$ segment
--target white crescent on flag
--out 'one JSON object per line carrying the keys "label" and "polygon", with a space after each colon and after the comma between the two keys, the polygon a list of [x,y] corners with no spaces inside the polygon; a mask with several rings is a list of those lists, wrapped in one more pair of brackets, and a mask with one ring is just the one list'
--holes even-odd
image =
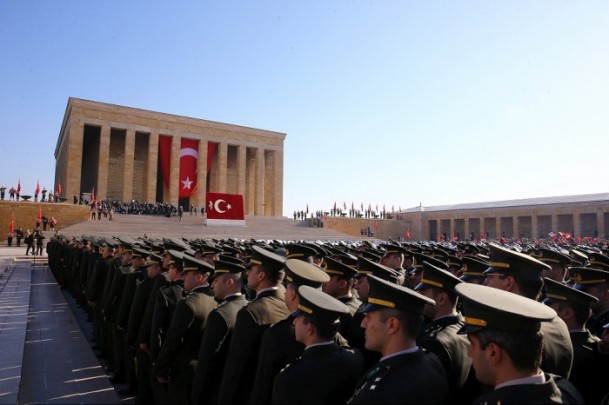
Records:
{"label": "white crescent on flag", "polygon": [[221,199],[217,199],[214,205],[214,207],[215,211],[219,213],[224,213],[227,211],[225,210],[221,210],[219,206],[220,202],[225,202],[225,200]]}
{"label": "white crescent on flag", "polygon": [[180,150],[180,158],[184,157],[185,156],[190,156],[196,159],[198,159],[198,151],[193,148],[184,148]]}

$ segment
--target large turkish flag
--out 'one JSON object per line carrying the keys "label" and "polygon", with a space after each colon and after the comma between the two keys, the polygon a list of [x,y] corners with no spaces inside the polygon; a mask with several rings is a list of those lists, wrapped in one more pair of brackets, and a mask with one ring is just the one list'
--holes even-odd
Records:
{"label": "large turkish flag", "polygon": [[195,194],[197,187],[197,167],[199,143],[199,140],[183,139],[181,140],[180,159],[180,170],[179,197],[189,197]]}
{"label": "large turkish flag", "polygon": [[207,193],[206,197],[207,219],[236,220],[245,220],[243,195],[239,194],[213,193]]}

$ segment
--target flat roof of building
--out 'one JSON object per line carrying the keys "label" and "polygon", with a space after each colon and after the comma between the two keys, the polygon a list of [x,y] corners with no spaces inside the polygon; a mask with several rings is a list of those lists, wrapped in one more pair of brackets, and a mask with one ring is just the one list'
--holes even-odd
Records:
{"label": "flat roof of building", "polygon": [[402,211],[403,213],[424,212],[453,211],[462,210],[473,210],[494,209],[546,205],[582,203],[609,203],[609,193],[600,193],[598,194],[574,195],[519,199],[498,201],[466,203],[446,205],[413,207]]}

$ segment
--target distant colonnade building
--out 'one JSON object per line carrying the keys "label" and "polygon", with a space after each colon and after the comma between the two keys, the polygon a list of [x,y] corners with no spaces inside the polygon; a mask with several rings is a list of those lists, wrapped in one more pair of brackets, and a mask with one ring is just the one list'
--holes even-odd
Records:
{"label": "distant colonnade building", "polygon": [[[106,199],[123,201],[162,202],[182,205],[186,211],[191,204],[199,208],[205,203],[206,191],[244,195],[245,213],[249,215],[283,216],[283,169],[285,134],[281,133],[109,104],[74,98],[69,98],[55,151],[56,167],[54,184],[61,184],[61,196],[70,200],[75,195],[94,193],[96,199]],[[190,158],[191,168],[182,165]]]}
{"label": "distant colonnade building", "polygon": [[480,240],[482,236],[489,238],[540,238],[547,238],[550,232],[568,233],[574,237],[609,238],[609,193],[596,194],[535,198],[478,203],[472,203],[425,207],[421,206],[403,210],[399,214],[400,218],[412,225],[411,233],[413,239],[446,240],[460,239]]}

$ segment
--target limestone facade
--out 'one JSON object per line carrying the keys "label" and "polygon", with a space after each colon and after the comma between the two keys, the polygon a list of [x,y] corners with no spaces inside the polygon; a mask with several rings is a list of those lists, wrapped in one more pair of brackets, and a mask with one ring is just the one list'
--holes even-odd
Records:
{"label": "limestone facade", "polygon": [[[55,152],[56,163],[55,184],[62,183],[62,196],[71,201],[74,195],[95,192],[96,199],[104,199],[194,205],[199,208],[204,204],[206,191],[244,195],[245,213],[249,215],[283,216],[283,167],[285,134],[276,132],[133,108],[74,98],[69,98]],[[198,140],[197,181],[198,185],[195,193],[186,200],[179,198],[179,174],[180,146],[182,139]],[[169,173],[165,173],[165,182],[160,163],[159,142],[161,137],[171,137]],[[211,145],[213,153],[208,163],[208,149]]]}

